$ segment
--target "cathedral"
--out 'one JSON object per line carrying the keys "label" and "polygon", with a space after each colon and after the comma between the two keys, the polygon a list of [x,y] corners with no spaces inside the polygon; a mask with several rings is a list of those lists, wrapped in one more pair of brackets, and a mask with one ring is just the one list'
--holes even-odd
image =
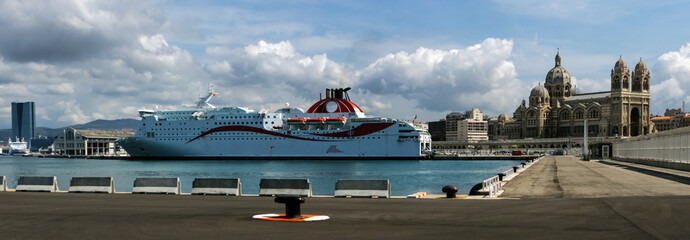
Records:
{"label": "cathedral", "polygon": [[555,65],[547,74],[544,83],[534,87],[531,91],[528,104],[523,100],[521,104],[515,111],[512,120],[502,113],[495,126],[503,139],[583,137],[585,121],[587,119],[587,129],[589,137],[625,137],[649,134],[652,130],[652,123],[650,119],[650,74],[646,65],[641,59],[632,72],[628,69],[625,61],[621,58],[615,64],[610,76],[610,91],[586,93],[572,85],[568,71],[562,67],[560,53],[556,54]]}

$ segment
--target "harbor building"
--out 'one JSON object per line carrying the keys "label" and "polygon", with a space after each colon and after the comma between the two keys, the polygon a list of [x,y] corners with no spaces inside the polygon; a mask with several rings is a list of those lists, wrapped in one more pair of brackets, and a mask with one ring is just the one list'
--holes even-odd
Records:
{"label": "harbor building", "polygon": [[666,109],[664,116],[660,116],[652,117],[651,120],[654,124],[654,129],[659,132],[664,131],[670,130],[678,128],[690,126],[690,113],[683,112],[680,108],[678,109]]}
{"label": "harbor building", "polygon": [[34,102],[11,102],[12,126],[12,135],[11,137],[13,141],[17,141],[28,142],[28,148],[31,148],[30,141],[35,137],[35,106]]}
{"label": "harbor building", "polygon": [[466,119],[458,122],[458,128],[457,141],[464,142],[473,142],[484,141],[488,140],[488,122],[483,120]]}
{"label": "harbor building", "polygon": [[507,140],[509,135],[507,127],[508,123],[513,122],[507,114],[503,113],[498,116],[499,117],[493,118],[488,119],[488,127],[487,131],[489,140]]}
{"label": "harbor building", "polygon": [[71,128],[65,128],[63,133],[55,137],[53,144],[53,151],[55,155],[86,156],[114,156],[123,155],[127,153],[117,144],[117,139],[134,136],[132,132],[124,130],[113,131],[95,130],[79,130]]}
{"label": "harbor building", "polygon": [[628,68],[626,62],[621,58],[615,63],[610,75],[610,91],[586,93],[572,85],[569,73],[561,64],[561,56],[558,52],[555,58],[555,66],[547,73],[544,84],[540,84],[531,90],[528,104],[524,99],[513,113],[513,119],[504,122],[505,131],[501,133],[511,139],[580,137],[584,136],[584,126],[586,118],[588,137],[626,137],[650,134],[654,126],[650,118],[650,73],[645,63],[640,59],[632,72]]}
{"label": "harbor building", "polygon": [[428,122],[428,126],[429,126],[428,130],[431,136],[433,142],[434,141],[446,141],[446,119],[440,119],[442,120]]}
{"label": "harbor building", "polygon": [[429,131],[432,136],[432,140],[437,139],[434,141],[449,141],[472,142],[488,140],[488,122],[484,120],[484,117],[481,112],[476,108],[472,108],[474,109],[463,112],[452,112],[446,115],[446,118],[435,122],[429,122]]}

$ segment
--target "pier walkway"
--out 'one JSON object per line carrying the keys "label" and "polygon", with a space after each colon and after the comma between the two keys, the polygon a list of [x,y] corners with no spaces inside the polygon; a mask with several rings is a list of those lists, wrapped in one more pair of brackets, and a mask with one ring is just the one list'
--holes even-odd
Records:
{"label": "pier walkway", "polygon": [[[505,192],[501,199],[410,199],[402,198],[380,199],[309,197],[302,206],[302,213],[328,215],[331,219],[321,222],[271,222],[251,219],[253,215],[268,213],[284,213],[285,205],[276,203],[273,197],[244,196],[240,197],[217,196],[60,193],[0,192],[0,239],[444,239],[448,238],[471,239],[686,239],[690,232],[686,225],[690,220],[690,186],[684,183],[685,178],[666,174],[657,176],[612,162],[584,162],[572,157],[545,157],[517,176],[504,187]],[[440,187],[448,183],[438,183]]]}
{"label": "pier walkway", "polygon": [[690,172],[660,168],[643,165],[609,160],[603,161],[582,161],[572,156],[550,156],[543,159],[523,172],[503,186],[504,193],[500,197],[505,198],[587,198],[610,197],[648,196],[690,196]]}

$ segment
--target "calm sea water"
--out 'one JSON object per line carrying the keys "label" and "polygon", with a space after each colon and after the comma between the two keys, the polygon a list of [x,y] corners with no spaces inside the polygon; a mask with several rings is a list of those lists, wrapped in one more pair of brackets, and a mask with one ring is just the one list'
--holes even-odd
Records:
{"label": "calm sea water", "polygon": [[258,194],[260,178],[278,178],[309,179],[312,184],[312,190],[314,195],[334,195],[335,182],[339,179],[390,179],[391,195],[401,196],[423,191],[432,194],[442,194],[441,188],[446,185],[455,185],[459,190],[458,194],[467,194],[473,185],[519,164],[521,161],[507,161],[503,160],[489,161],[446,161],[426,160],[422,161],[404,160],[373,161],[369,160],[291,160],[287,161],[259,160],[213,160],[137,161],[112,160],[61,159],[7,156],[0,156],[0,176],[6,176],[8,188],[16,188],[18,176],[56,176],[60,190],[68,190],[71,177],[114,177],[115,190],[119,192],[128,192],[132,190],[134,179],[142,177],[179,177],[181,182],[181,192],[190,193],[194,178],[240,178],[243,194]]}

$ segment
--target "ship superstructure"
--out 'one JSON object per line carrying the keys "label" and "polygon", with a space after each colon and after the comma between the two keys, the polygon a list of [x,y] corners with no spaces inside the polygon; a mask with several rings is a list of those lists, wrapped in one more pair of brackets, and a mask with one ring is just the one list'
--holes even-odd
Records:
{"label": "ship superstructure", "polygon": [[14,142],[10,137],[8,140],[8,147],[9,151],[8,154],[11,155],[25,155],[29,153],[28,149],[28,145],[26,141],[24,141],[23,137],[21,140],[17,138]]}
{"label": "ship superstructure", "polygon": [[376,117],[367,117],[357,105],[349,100],[348,89],[327,89],[325,98],[318,101],[305,112],[301,109],[286,107],[272,113],[260,112],[241,107],[216,107],[208,102],[217,94],[212,89],[195,104],[180,110],[167,111],[157,110],[138,110],[142,121],[134,136],[119,140],[119,144],[133,157],[138,158],[420,158],[431,149],[431,138],[427,131],[412,124],[392,119]]}

